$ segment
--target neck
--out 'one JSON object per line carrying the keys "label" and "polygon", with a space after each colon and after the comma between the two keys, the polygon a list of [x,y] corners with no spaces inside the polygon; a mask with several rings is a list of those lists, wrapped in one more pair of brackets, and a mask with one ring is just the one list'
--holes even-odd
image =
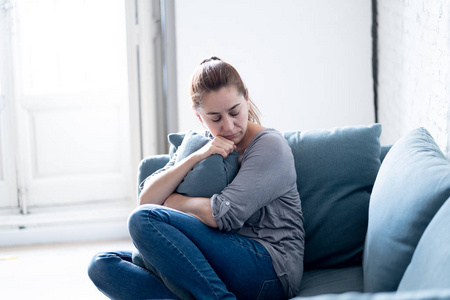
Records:
{"label": "neck", "polygon": [[241,155],[242,155],[249,145],[257,133],[266,128],[258,124],[253,123],[249,121],[248,120],[247,129],[244,136],[242,140],[237,146],[237,152]]}

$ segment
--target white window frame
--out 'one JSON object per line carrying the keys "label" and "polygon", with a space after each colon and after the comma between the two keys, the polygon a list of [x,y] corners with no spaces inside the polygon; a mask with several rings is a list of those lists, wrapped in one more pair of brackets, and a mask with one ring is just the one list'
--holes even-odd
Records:
{"label": "white window frame", "polygon": [[[132,149],[132,173],[137,174],[138,166],[141,159],[148,156],[168,152],[166,133],[177,131],[175,71],[174,28],[173,24],[174,20],[173,1],[155,0],[125,0],[129,89],[130,133],[130,137],[132,144],[140,146]],[[91,213],[87,213],[86,208],[74,209],[62,212],[60,208],[51,208],[39,210],[32,214],[26,214],[26,207],[22,207],[23,215],[11,212],[1,215],[0,230],[0,246],[10,246],[43,243],[66,242],[120,238],[128,237],[125,212],[129,212],[129,207],[119,205],[106,212],[110,217],[101,217],[91,212],[102,207],[89,206]],[[165,11],[171,12],[171,18],[163,23],[171,25],[165,27],[161,25],[161,12],[165,15]],[[161,32],[164,27],[170,32],[170,42],[162,38]],[[0,2],[0,14],[5,4],[11,2],[7,1]],[[135,180],[131,180],[135,183],[130,188],[137,192]],[[4,81],[4,86],[13,83]],[[171,51],[172,55],[167,55],[167,51]],[[167,86],[172,87],[169,93]]]}

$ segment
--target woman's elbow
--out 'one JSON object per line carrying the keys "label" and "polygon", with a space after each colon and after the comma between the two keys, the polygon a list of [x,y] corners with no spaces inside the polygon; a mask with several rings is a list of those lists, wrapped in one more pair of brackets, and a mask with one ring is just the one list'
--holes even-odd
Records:
{"label": "woman's elbow", "polygon": [[209,202],[205,203],[202,203],[202,205],[198,205],[196,210],[198,211],[193,215],[195,216],[206,225],[213,228],[218,228],[218,224],[213,216],[213,212]]}
{"label": "woman's elbow", "polygon": [[140,194],[138,199],[139,205],[141,205],[146,204],[145,199],[142,194]]}
{"label": "woman's elbow", "polygon": [[142,191],[138,198],[139,202],[139,205],[150,204],[157,204],[162,205],[164,201],[162,203],[158,203],[161,201],[158,201],[152,197],[147,193],[142,193]]}
{"label": "woman's elbow", "polygon": [[138,200],[139,204],[140,205],[147,204],[150,203],[145,201],[147,200],[145,196],[141,193],[139,196]]}
{"label": "woman's elbow", "polygon": [[211,216],[206,220],[203,222],[208,226],[212,228],[218,228],[218,225],[215,219]]}

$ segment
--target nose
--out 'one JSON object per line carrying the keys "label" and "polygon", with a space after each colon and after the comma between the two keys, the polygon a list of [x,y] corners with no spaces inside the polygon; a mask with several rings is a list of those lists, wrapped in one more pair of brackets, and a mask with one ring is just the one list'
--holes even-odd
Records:
{"label": "nose", "polygon": [[228,116],[227,116],[223,118],[223,124],[222,122],[223,131],[226,132],[232,132],[232,131],[234,127],[234,122],[232,118]]}

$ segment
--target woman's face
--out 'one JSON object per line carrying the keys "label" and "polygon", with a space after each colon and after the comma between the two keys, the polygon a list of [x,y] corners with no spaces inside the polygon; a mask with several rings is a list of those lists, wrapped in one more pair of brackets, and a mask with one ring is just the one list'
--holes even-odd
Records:
{"label": "woman's face", "polygon": [[241,142],[247,130],[248,118],[248,100],[242,95],[238,93],[237,89],[233,86],[224,87],[217,91],[204,94],[202,100],[202,105],[196,109],[196,113],[201,122],[206,126],[214,137],[221,136],[232,141],[237,145]]}

